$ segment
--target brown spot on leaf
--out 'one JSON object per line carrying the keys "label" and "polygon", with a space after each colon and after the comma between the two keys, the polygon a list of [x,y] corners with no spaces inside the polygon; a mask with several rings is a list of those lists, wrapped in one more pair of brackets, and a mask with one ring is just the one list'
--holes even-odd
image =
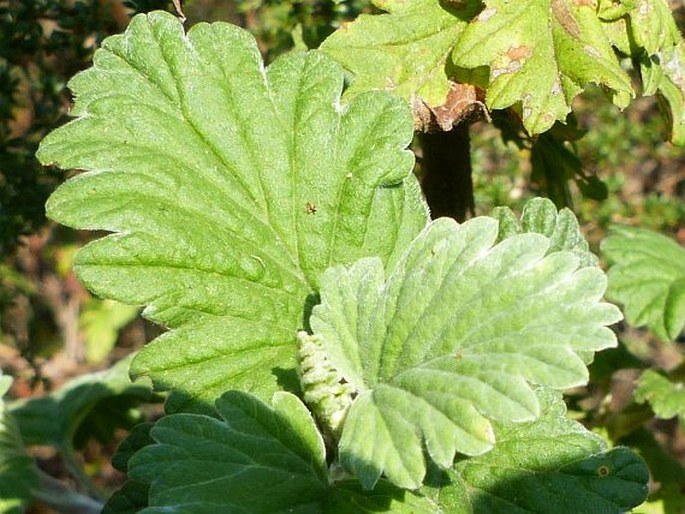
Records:
{"label": "brown spot on leaf", "polygon": [[507,56],[513,61],[524,61],[528,59],[532,56],[532,49],[528,46],[523,45],[519,46],[510,48],[507,52]]}
{"label": "brown spot on leaf", "polygon": [[450,89],[444,103],[431,108],[423,99],[415,95],[412,99],[412,108],[416,130],[429,133],[442,131],[446,132],[451,130],[454,126],[466,121],[474,121],[478,119],[489,118],[488,112],[483,101],[483,92],[479,90],[473,85],[450,82]]}
{"label": "brown spot on leaf", "polygon": [[569,9],[564,0],[552,0],[551,6],[553,15],[559,23],[569,34],[578,39],[581,37],[580,29],[576,20],[573,14]]}
{"label": "brown spot on leaf", "polygon": [[317,206],[314,204],[310,202],[307,202],[305,205],[305,210],[307,214],[315,214],[317,211]]}

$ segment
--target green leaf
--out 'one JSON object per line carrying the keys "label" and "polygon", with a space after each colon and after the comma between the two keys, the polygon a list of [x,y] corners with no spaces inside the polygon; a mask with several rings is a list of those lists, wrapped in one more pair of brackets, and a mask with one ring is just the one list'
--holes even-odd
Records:
{"label": "green leaf", "polygon": [[640,61],[640,69],[644,86],[644,95],[658,94],[660,109],[670,125],[671,141],[678,145],[685,145],[685,45],[668,3],[663,0],[639,0],[636,5],[630,12],[630,32],[635,45],[647,54]]}
{"label": "green leaf", "polygon": [[207,512],[211,505],[215,512],[275,512],[279,511],[308,512],[327,488],[323,442],[309,413],[302,403],[293,395],[283,392],[274,394],[272,409],[251,395],[237,391],[224,394],[216,403],[216,409],[223,420],[196,414],[179,414],[163,417],[150,432],[158,444],[145,447],[129,460],[129,475],[134,480],[151,484],[149,503],[151,507],[176,506],[191,509],[197,503],[197,512]]}
{"label": "green leaf", "polygon": [[154,439],[150,436],[150,432],[155,423],[149,422],[144,422],[133,427],[125,439],[121,442],[112,458],[112,466],[121,472],[126,473],[128,469],[128,462],[133,455],[144,447],[154,443]]}
{"label": "green leaf", "polygon": [[132,457],[129,463],[129,475],[137,481],[151,484],[149,499],[150,507],[142,512],[191,512],[195,513],[238,512],[252,513],[321,512],[340,514],[384,511],[426,513],[436,512],[432,503],[422,498],[400,490],[384,481],[374,493],[365,493],[358,484],[348,479],[329,485],[323,441],[308,410],[294,395],[284,392],[275,393],[270,407],[248,393],[230,391],[217,400],[216,407],[223,421],[204,415],[183,413],[166,416],[157,422],[151,433],[157,444],[147,446]]}
{"label": "green leaf", "polygon": [[384,512],[390,512],[394,514],[441,514],[444,512],[433,502],[420,495],[396,487],[386,480],[380,480],[372,492],[366,491],[357,480],[347,480],[333,484],[330,494],[324,503],[322,511],[326,514],[358,514]]}
{"label": "green leaf", "polygon": [[638,0],[599,0],[598,17],[605,21],[616,21],[623,18],[627,14],[637,5]]}
{"label": "green leaf", "polygon": [[664,448],[654,437],[654,432],[643,426],[635,430],[622,440],[623,443],[638,451],[645,460],[650,471],[650,476],[653,487],[649,497],[650,503],[654,502],[655,511],[644,507],[640,507],[640,512],[659,514],[678,514],[685,511],[685,497],[682,493],[685,487],[685,468],[673,453]]}
{"label": "green leaf", "polygon": [[570,251],[579,259],[581,266],[597,266],[598,258],[589,249],[589,245],[581,231],[576,217],[570,209],[565,208],[558,211],[553,202],[544,198],[533,198],[525,204],[519,221],[508,207],[496,207],[491,215],[499,220],[499,231],[497,241],[499,242],[513,235],[523,233],[535,233],[543,235],[548,238],[550,242],[548,254],[560,251]]}
{"label": "green leaf", "polygon": [[685,422],[685,385],[681,382],[674,382],[667,377],[654,370],[646,370],[639,378],[637,384],[637,388],[634,393],[636,401],[640,403],[649,403],[657,417],[663,419],[668,419],[678,416],[684,424]]}
{"label": "green leaf", "polygon": [[[148,506],[148,499],[149,485],[129,479],[123,484],[121,488],[113,493],[108,500],[103,510],[103,514],[131,514],[136,513]],[[154,444],[155,440],[151,437],[150,433],[155,423],[145,422],[135,426],[121,443],[112,457],[112,466],[123,473],[127,473],[130,459],[144,447]]]}
{"label": "green leaf", "polygon": [[69,82],[77,100],[72,111],[78,118],[45,138],[38,154],[42,162],[91,171],[66,182],[51,198],[46,209],[50,217],[68,226],[115,232],[85,247],[76,257],[76,273],[95,294],[130,304],[147,305],[143,315],[172,329],[140,352],[131,369],[135,377],[149,375],[157,388],[178,390],[167,408],[211,410],[214,399],[230,387],[253,391],[264,399],[283,387],[295,388],[296,329],[302,328],[306,297],[317,290],[321,272],[331,264],[348,263],[367,255],[380,255],[384,262],[393,262],[428,219],[426,208],[412,172],[413,155],[405,149],[413,135],[410,111],[402,101],[381,93],[361,95],[347,106],[339,105],[344,76],[339,66],[320,52],[299,52],[277,59],[266,71],[253,36],[227,23],[197,24],[185,35],[181,23],[169,14],[157,12],[134,18],[124,35],[107,38],[95,56],[94,66]]}
{"label": "green leaf", "polygon": [[674,241],[663,235],[647,230],[623,226],[613,226],[611,230],[610,236],[602,242],[601,248],[603,256],[610,262],[607,298],[624,305],[626,320],[633,326],[646,326],[659,337],[665,340],[673,340],[680,334],[685,324],[685,250]]}
{"label": "green leaf", "polygon": [[649,472],[641,458],[624,447],[607,451],[602,439],[588,431],[580,424],[565,417],[566,408],[560,394],[547,390],[537,390],[541,406],[541,418],[534,422],[521,424],[494,423],[494,430],[498,443],[492,451],[482,456],[460,460],[447,472],[433,471],[432,486],[424,488],[426,495],[432,498],[444,511],[454,514],[478,514],[571,513],[616,514],[627,511],[641,503],[647,497]]}
{"label": "green leaf", "polygon": [[120,330],[136,317],[138,310],[135,306],[126,305],[109,300],[100,301],[96,299],[90,299],[84,306],[79,318],[79,326],[85,340],[86,348],[86,357],[89,362],[98,362],[104,360],[116,343]]}
{"label": "green leaf", "polygon": [[140,416],[135,407],[141,403],[159,400],[145,383],[132,384],[128,376],[128,370],[132,356],[120,361],[108,370],[84,375],[72,380],[56,392],[42,397],[14,402],[10,405],[10,410],[16,419],[26,444],[51,445],[64,451],[71,451],[72,447],[81,448],[91,436],[102,442],[110,442],[117,428],[129,429],[135,425]]}
{"label": "green leaf", "polygon": [[[605,32],[614,46],[627,55],[631,55],[639,64],[643,86],[643,96],[658,95],[659,107],[670,126],[670,139],[674,144],[685,145],[685,45],[667,0],[630,0],[617,5],[613,2],[604,2],[605,7],[600,9],[600,17],[611,22],[603,25]],[[610,12],[608,16],[602,12]]]}
{"label": "green leaf", "polygon": [[[418,488],[425,474],[423,443],[432,460],[442,467],[450,467],[456,451],[473,456],[489,451],[495,442],[490,420],[529,421],[539,416],[539,405],[530,383],[562,389],[586,383],[588,376],[586,365],[594,352],[617,344],[613,332],[604,326],[622,319],[617,307],[600,302],[607,281],[599,267],[579,267],[579,259],[567,250],[547,254],[552,241],[539,233],[514,235],[495,245],[499,229],[497,220],[480,216],[460,225],[447,218],[435,220],[417,237],[387,280],[380,259],[364,258],[349,268],[333,267],[324,274],[320,305],[314,308],[311,320],[312,331],[323,339],[331,363],[358,393],[347,415],[339,447],[341,461],[369,489],[384,472],[388,479],[402,488]],[[374,426],[374,438],[369,437],[368,426]]]}
{"label": "green leaf", "polygon": [[37,484],[37,476],[34,460],[25,453],[22,437],[16,422],[2,397],[6,394],[12,382],[11,378],[0,373],[0,514],[20,514],[24,511],[23,507],[32,499],[31,489]]}
{"label": "green leaf", "polygon": [[354,79],[346,94],[353,95],[372,90],[388,90],[408,100],[418,96],[431,107],[444,104],[450,89],[450,80],[453,80],[449,56],[455,44],[471,17],[475,15],[479,7],[478,3],[470,1],[461,9],[446,8],[443,3],[433,0],[385,0],[374,2],[388,13],[379,15],[360,15],[355,21],[345,24],[322,43],[321,49],[336,59],[353,74]]}
{"label": "green leaf", "polygon": [[621,67],[596,13],[596,6],[589,2],[579,2],[571,0],[536,0],[525,2],[511,2],[504,0],[485,0],[485,7],[466,29],[455,48],[453,57],[456,65],[469,68],[487,65],[490,69],[490,81],[486,95],[486,105],[492,109],[502,109],[520,103],[523,125],[530,134],[538,134],[550,129],[557,120],[563,122],[570,111],[572,101],[589,82],[599,84],[616,93],[633,95],[629,77]]}
{"label": "green leaf", "polygon": [[631,34],[635,45],[643,49],[651,56],[659,53],[666,49],[670,49],[680,43],[682,38],[667,0],[636,0],[629,12]]}
{"label": "green leaf", "polygon": [[671,131],[670,138],[675,145],[685,145],[685,42],[681,41],[673,48],[662,50],[651,59],[641,61],[641,71],[646,93],[657,93],[661,111],[669,123]]}
{"label": "green leaf", "polygon": [[120,489],[114,492],[110,497],[102,510],[102,514],[136,514],[148,506],[148,501],[149,485],[130,480],[127,480]]}

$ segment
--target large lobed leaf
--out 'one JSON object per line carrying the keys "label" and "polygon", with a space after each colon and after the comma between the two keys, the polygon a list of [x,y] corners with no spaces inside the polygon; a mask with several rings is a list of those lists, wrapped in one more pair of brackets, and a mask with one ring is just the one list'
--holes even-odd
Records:
{"label": "large lobed leaf", "polygon": [[[522,422],[537,418],[540,406],[530,384],[538,384],[560,389],[584,384],[588,378],[586,365],[595,351],[616,345],[615,335],[605,326],[622,319],[618,308],[600,301],[607,281],[597,266],[581,266],[577,256],[566,250],[549,252],[553,240],[534,232],[512,235],[496,245],[499,229],[498,220],[483,216],[459,225],[447,218],[434,221],[416,238],[386,281],[383,265],[377,258],[362,259],[350,267],[333,267],[323,275],[322,303],[313,309],[311,329],[322,338],[331,364],[357,392],[346,419],[340,443],[341,460],[369,489],[384,472],[390,481],[404,488],[417,488],[422,482],[426,468],[423,456],[424,443],[430,458],[443,468],[450,467],[456,452],[474,456],[491,450],[495,441],[490,420]],[[368,436],[368,426],[374,426],[373,437]]]}
{"label": "large lobed leaf", "polygon": [[58,189],[47,203],[48,216],[71,227],[115,232],[85,247],[76,257],[76,273],[96,295],[146,307],[144,315],[173,329],[142,350],[131,367],[135,376],[149,375],[157,388],[179,391],[169,402],[168,409],[212,409],[213,400],[230,387],[250,390],[267,398],[280,387],[297,388],[295,375],[296,331],[303,326],[306,298],[318,289],[320,273],[331,264],[348,263],[367,255],[379,255],[384,262],[392,262],[426,222],[427,213],[412,173],[413,155],[405,149],[413,136],[410,110],[399,100],[381,93],[361,95],[347,107],[340,104],[344,73],[331,59],[318,52],[287,54],[265,69],[254,38],[244,30],[225,23],[197,24],[185,35],[181,23],[168,13],[157,12],[134,18],[124,35],[107,38],[96,54],[92,68],[76,76],[69,84],[76,98],[72,113],[78,118],[45,138],[37,155],[43,163],[87,170]]}
{"label": "large lobed leaf", "polygon": [[421,490],[445,511],[454,514],[519,514],[572,513],[615,514],[628,511],[643,502],[647,496],[649,472],[642,459],[625,448],[617,448],[607,451],[603,440],[566,416],[566,409],[561,395],[553,391],[540,389],[537,393],[541,406],[541,418],[533,422],[520,424],[494,423],[494,429],[498,442],[494,450],[482,456],[460,460],[448,472],[432,471],[430,485]]}
{"label": "large lobed leaf", "polygon": [[197,414],[176,414],[165,417],[156,424],[151,433],[157,444],[146,446],[130,459],[128,466],[130,476],[139,482],[151,484],[148,500],[150,506],[142,513],[167,512],[200,514],[222,512],[258,514],[263,513],[317,513],[342,514],[387,511],[402,513],[428,514],[436,511],[433,503],[383,482],[373,493],[365,493],[355,481],[348,479],[329,485],[323,441],[307,408],[292,394],[281,392],[274,395],[271,408],[253,396],[242,392],[230,391],[217,400],[216,407],[223,420]]}
{"label": "large lobed leaf", "polygon": [[609,284],[607,296],[610,300],[623,304],[626,320],[635,327],[645,325],[663,340],[671,340],[677,338],[685,325],[685,250],[674,241],[665,236],[652,231],[624,226],[613,226],[609,237],[603,241],[601,248],[603,256],[610,262],[610,268],[608,272]]}

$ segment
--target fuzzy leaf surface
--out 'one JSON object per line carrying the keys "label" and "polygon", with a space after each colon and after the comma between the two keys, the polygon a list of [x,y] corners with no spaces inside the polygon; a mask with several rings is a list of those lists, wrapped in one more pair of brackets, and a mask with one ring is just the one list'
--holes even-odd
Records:
{"label": "fuzzy leaf surface", "polygon": [[629,227],[613,226],[609,237],[603,241],[601,248],[603,255],[611,264],[608,272],[609,284],[607,296],[610,300],[623,304],[626,320],[634,326],[646,326],[663,340],[673,340],[680,334],[685,324],[685,250],[670,238],[652,231]]}
{"label": "fuzzy leaf surface", "polygon": [[398,489],[385,481],[371,494],[363,491],[358,483],[348,480],[329,485],[328,481],[323,441],[309,412],[299,399],[290,393],[280,392],[273,395],[272,408],[246,392],[230,391],[216,401],[217,412],[222,416],[222,420],[199,414],[180,413],[167,416],[158,421],[150,433],[157,444],[146,446],[129,460],[129,475],[138,482],[150,484],[149,507],[141,512],[148,514],[158,512],[192,512],[196,513],[227,512],[259,514],[292,512],[341,514],[385,511],[423,513],[436,512],[431,501]]}
{"label": "fuzzy leaf surface", "polygon": [[[431,459],[443,468],[451,466],[456,452],[477,456],[491,449],[495,441],[490,420],[525,422],[538,417],[539,405],[530,383],[561,389],[585,383],[588,378],[586,363],[595,351],[617,345],[612,331],[605,326],[622,318],[617,308],[600,301],[607,282],[599,267],[579,267],[579,259],[568,251],[549,252],[551,240],[538,233],[515,234],[496,245],[500,225],[494,218],[480,217],[459,225],[447,218],[435,220],[416,238],[386,282],[383,265],[377,258],[362,259],[349,268],[335,267],[323,274],[322,303],[313,309],[311,329],[322,337],[331,363],[358,392],[344,424],[340,445],[341,462],[369,489],[383,473],[401,488],[419,488],[426,470],[422,447],[424,443]],[[374,426],[373,437],[369,437],[368,426]]]}
{"label": "fuzzy leaf surface", "polygon": [[321,47],[324,52],[332,56],[354,75],[354,79],[346,94],[352,95],[371,90],[388,90],[408,100],[417,95],[432,107],[444,104],[450,87],[450,53],[471,17],[475,15],[479,6],[476,2],[470,2],[462,9],[449,9],[436,0],[388,0],[374,2],[388,13],[379,15],[360,15],[355,21],[347,23],[325,40]]}
{"label": "fuzzy leaf surface", "polygon": [[523,125],[530,134],[544,133],[558,120],[563,122],[570,111],[572,101],[589,82],[599,84],[616,93],[633,96],[629,77],[621,67],[596,13],[596,6],[591,2],[579,2],[571,0],[535,0],[527,2],[511,2],[504,0],[486,0],[484,8],[465,30],[454,50],[453,58],[456,65],[467,68],[489,66],[489,83],[486,95],[486,103],[490,109],[504,109],[520,102]]}
{"label": "fuzzy leaf surface", "polygon": [[294,370],[297,328],[302,328],[306,297],[317,290],[321,271],[332,264],[351,262],[366,255],[377,255],[390,263],[425,224],[428,216],[412,173],[413,155],[405,149],[413,136],[410,110],[399,100],[381,93],[362,95],[345,108],[339,105],[344,76],[339,66],[320,52],[296,53],[278,59],[265,70],[255,39],[242,29],[226,23],[196,24],[186,35],[180,22],[168,13],[156,12],[135,17],[124,34],[105,39],[92,67],[69,82],[76,98],[72,113],[78,118],[52,133],[42,143],[38,155],[42,163],[87,170],[58,189],[47,203],[48,216],[70,227],[114,232],[84,248],[75,259],[79,278],[99,296],[146,307],[143,315],[172,329],[143,350],[132,365],[134,376],[150,376],[157,388],[177,390],[167,409],[210,410],[216,397],[233,386],[267,397],[280,388],[297,388]]}
{"label": "fuzzy leaf surface", "polygon": [[516,234],[525,233],[539,233],[550,239],[549,253],[560,251],[570,251],[577,256],[582,266],[590,266],[597,265],[598,259],[589,249],[589,244],[582,234],[576,217],[570,209],[565,208],[558,211],[553,202],[545,198],[534,198],[527,202],[522,211],[520,221],[510,208],[504,207],[496,207],[491,215],[499,220],[498,242]]}
{"label": "fuzzy leaf surface", "polygon": [[600,514],[617,514],[638,506],[647,497],[649,472],[641,458],[626,448],[617,448],[607,451],[603,440],[566,416],[566,409],[560,394],[547,390],[537,390],[541,408],[541,418],[533,422],[520,424],[493,423],[498,445],[486,455],[459,460],[447,473],[433,469],[432,486],[422,490],[446,512],[457,514],[541,514],[555,512],[589,512]]}

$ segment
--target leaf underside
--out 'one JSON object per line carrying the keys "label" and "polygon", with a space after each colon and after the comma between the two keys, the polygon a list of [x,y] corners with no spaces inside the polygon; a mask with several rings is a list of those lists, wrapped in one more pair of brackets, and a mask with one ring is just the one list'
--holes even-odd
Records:
{"label": "leaf underside", "polygon": [[[550,251],[551,240],[538,232],[512,235],[496,245],[500,225],[495,219],[480,216],[460,225],[446,218],[434,221],[417,237],[387,280],[380,259],[362,259],[349,268],[335,267],[324,273],[321,304],[313,309],[311,329],[323,339],[331,363],[358,393],[348,413],[340,443],[341,461],[369,488],[383,474],[400,487],[417,488],[425,475],[423,443],[431,459],[442,467],[450,467],[456,452],[475,456],[490,450],[495,442],[490,420],[527,421],[537,418],[540,408],[530,383],[561,389],[586,383],[588,377],[586,366],[594,352],[617,344],[613,332],[605,326],[622,319],[617,307],[600,302],[607,281],[597,266],[580,267],[579,259],[570,251]],[[364,428],[374,426],[373,438]]]}
{"label": "leaf underside", "polygon": [[410,110],[399,100],[380,92],[360,96],[347,106],[339,104],[344,75],[338,65],[319,52],[288,54],[265,69],[254,38],[242,29],[225,23],[197,24],[185,35],[181,23],[166,12],[135,16],[124,35],[107,38],[95,56],[94,67],[76,76],[69,84],[76,98],[72,113],[77,119],[53,132],[42,142],[38,155],[42,163],[87,170],[60,187],[48,201],[48,216],[70,227],[114,232],[86,246],[76,257],[76,270],[81,280],[99,296],[145,307],[144,316],[172,329],[142,350],[131,367],[135,376],[149,375],[158,389],[175,391],[167,406],[169,410],[210,410],[216,397],[231,387],[251,391],[266,399],[279,388],[295,389],[296,330],[302,327],[307,296],[317,291],[321,272],[331,264],[350,263],[363,256],[376,255],[390,264],[427,221],[427,212],[412,172],[413,155],[405,149],[413,136]]}
{"label": "leaf underside", "polygon": [[632,326],[646,326],[659,337],[665,340],[673,340],[678,337],[685,325],[685,250],[674,241],[665,236],[648,230],[621,226],[613,226],[609,237],[604,240],[601,247],[602,253],[611,264],[608,273],[609,285],[606,296],[611,300],[623,304],[626,319]]}

